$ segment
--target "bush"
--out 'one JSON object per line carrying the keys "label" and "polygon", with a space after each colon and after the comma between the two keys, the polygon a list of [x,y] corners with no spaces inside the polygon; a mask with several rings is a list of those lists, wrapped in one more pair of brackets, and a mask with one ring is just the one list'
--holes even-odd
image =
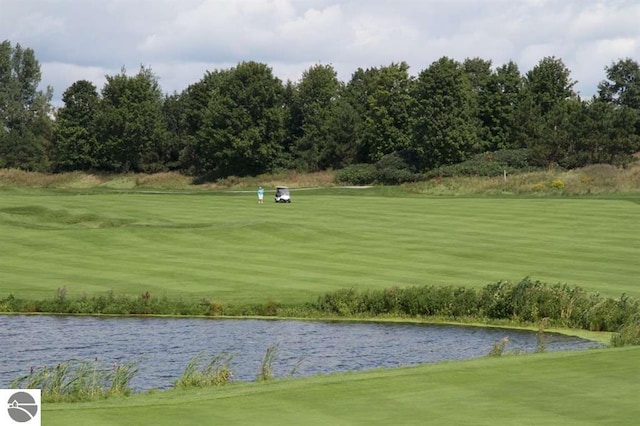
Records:
{"label": "bush", "polygon": [[360,295],[358,291],[352,288],[348,289],[340,289],[334,292],[324,294],[319,297],[314,307],[315,308],[322,312],[341,315],[348,315],[361,312],[360,305]]}
{"label": "bush", "polygon": [[358,164],[350,166],[336,172],[335,179],[337,183],[355,185],[369,185],[373,184],[394,185],[410,182],[415,182],[423,179],[420,174],[415,173],[415,169],[411,166],[405,158],[410,155],[400,152],[395,152],[385,156],[375,164]]}
{"label": "bush", "polygon": [[482,315],[491,318],[511,318],[514,312],[513,301],[513,283],[506,281],[500,281],[495,283],[487,285],[481,290],[478,298]]}
{"label": "bush", "polygon": [[618,331],[626,325],[631,323],[640,311],[639,300],[632,299],[624,294],[618,299],[610,299],[612,298],[603,299],[596,297],[592,298],[593,303],[587,314],[587,324],[589,329],[595,331]]}
{"label": "bush", "polygon": [[614,347],[619,347],[633,345],[640,345],[640,316],[636,315],[634,319],[622,326],[618,333],[613,335],[611,341],[611,345]]}
{"label": "bush", "polygon": [[492,177],[501,175],[505,172],[510,174],[518,172],[529,171],[534,169],[531,151],[527,149],[514,149],[510,150],[503,150],[478,154],[471,158],[463,162],[451,165],[442,166],[425,173],[428,178],[439,177],[472,176]]}
{"label": "bush", "polygon": [[443,317],[472,317],[495,320],[510,320],[528,323],[546,323],[568,327],[623,333],[622,341],[633,341],[628,335],[633,334],[633,328],[628,328],[640,316],[640,302],[623,294],[619,299],[604,298],[597,294],[587,294],[582,288],[559,284],[551,285],[526,277],[517,284],[507,281],[491,283],[478,290],[462,287],[445,286],[393,287],[382,290],[371,290],[361,291],[351,288],[345,288],[319,296],[316,301],[300,305],[284,305],[274,300],[260,303],[229,305],[204,299],[197,301],[171,300],[164,296],[159,298],[153,297],[147,292],[138,297],[116,296],[112,293],[90,297],[83,295],[78,298],[67,297],[66,290],[59,289],[54,299],[39,301],[21,300],[12,295],[0,300],[0,312],[86,313],[127,315],[132,314],[208,316],[226,315],[231,316],[295,316],[299,317],[338,316],[369,316],[390,315],[416,317],[438,316]]}
{"label": "bush", "polygon": [[408,182],[414,182],[420,180],[421,176],[415,173],[415,169],[409,165],[410,158],[410,154],[403,152],[395,152],[385,156],[376,163],[376,183],[390,185],[395,185]]}
{"label": "bush", "polygon": [[336,182],[341,184],[358,185],[368,185],[372,184],[376,181],[377,171],[376,166],[372,164],[356,164],[347,167],[336,172],[335,177]]}
{"label": "bush", "polygon": [[515,169],[528,169],[535,166],[532,155],[531,150],[525,148],[521,149],[506,149],[478,155],[474,158],[484,157],[488,160],[493,161],[505,167],[509,167]]}

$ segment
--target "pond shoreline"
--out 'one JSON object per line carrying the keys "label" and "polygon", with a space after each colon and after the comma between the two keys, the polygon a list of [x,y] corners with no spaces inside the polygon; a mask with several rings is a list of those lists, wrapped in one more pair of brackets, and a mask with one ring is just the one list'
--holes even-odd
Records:
{"label": "pond shoreline", "polygon": [[84,367],[101,364],[100,371],[122,365],[135,365],[136,376],[130,382],[135,392],[156,389],[168,389],[186,370],[187,365],[197,356],[207,360],[221,356],[230,357],[229,370],[233,373],[234,381],[255,381],[265,352],[274,351],[272,378],[297,377],[427,364],[488,356],[499,342],[508,342],[499,355],[591,349],[603,347],[599,343],[577,337],[566,336],[558,333],[526,330],[402,321],[320,321],[266,318],[193,318],[36,315],[16,316],[0,316],[0,339],[11,343],[2,351],[8,361],[0,365],[0,382],[7,382],[35,371],[54,371],[69,361],[87,363]]}
{"label": "pond shoreline", "polygon": [[[231,319],[236,320],[293,321],[361,323],[412,324],[433,325],[445,325],[486,328],[496,328],[509,330],[540,331],[540,325],[514,322],[509,320],[488,320],[484,322],[477,318],[461,318],[457,321],[450,318],[430,317],[411,318],[400,316],[372,316],[368,317],[362,316],[345,317],[341,316],[319,316],[311,317],[289,316],[232,315],[220,315],[216,316],[198,315],[152,314],[114,314],[92,313],[54,313],[32,312],[0,312],[0,316],[41,316],[74,317],[119,318],[133,318],[196,319],[219,320]],[[611,337],[616,333],[610,332],[584,330],[580,329],[556,327],[543,327],[542,330],[546,333],[552,333],[581,338],[606,345],[610,343]]]}

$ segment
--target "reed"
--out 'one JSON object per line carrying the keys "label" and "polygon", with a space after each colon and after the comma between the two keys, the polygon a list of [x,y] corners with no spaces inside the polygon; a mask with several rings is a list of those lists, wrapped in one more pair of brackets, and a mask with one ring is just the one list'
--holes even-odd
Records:
{"label": "reed", "polygon": [[256,381],[265,381],[270,380],[274,378],[274,373],[273,364],[277,357],[278,347],[277,344],[268,347],[264,356],[262,360],[260,368],[257,375]]}
{"label": "reed", "polygon": [[174,382],[174,388],[182,389],[197,388],[226,385],[231,382],[233,375],[229,365],[234,355],[226,354],[219,354],[214,356],[207,362],[205,362],[205,355],[201,353],[192,358],[185,368],[183,375]]}
{"label": "reed", "polygon": [[82,361],[75,359],[59,363],[54,367],[45,366],[37,369],[32,368],[28,374],[13,380],[10,384],[10,388],[41,389],[42,402],[68,402],[87,401],[119,395],[127,395],[131,393],[130,383],[138,371],[137,362],[129,362],[122,364],[115,364],[110,368],[96,358],[92,361]]}
{"label": "reed", "polygon": [[494,344],[491,349],[487,356],[492,357],[499,357],[505,354],[506,347],[509,342],[509,338],[505,336],[504,338]]}

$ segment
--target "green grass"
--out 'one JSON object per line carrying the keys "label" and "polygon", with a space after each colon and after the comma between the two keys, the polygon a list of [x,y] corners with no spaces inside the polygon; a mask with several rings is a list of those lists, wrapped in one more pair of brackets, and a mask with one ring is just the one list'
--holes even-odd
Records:
{"label": "green grass", "polygon": [[275,205],[268,193],[265,205],[258,205],[253,193],[199,192],[195,193],[119,192],[96,190],[78,192],[38,189],[0,190],[0,295],[15,294],[18,298],[52,298],[57,288],[66,286],[70,296],[111,291],[119,293],[192,298],[205,297],[225,302],[266,302],[297,303],[315,298],[318,294],[344,287],[369,288],[431,284],[449,284],[479,287],[498,280],[519,280],[526,276],[550,283],[563,282],[614,297],[624,292],[638,298],[640,269],[640,205],[637,198],[434,198],[404,195],[395,189],[376,188],[369,190],[334,189],[294,191],[291,205]]}
{"label": "green grass", "polygon": [[[245,303],[270,301],[296,303],[310,300],[322,293],[346,287],[371,288],[432,284],[448,284],[479,287],[498,280],[519,280],[526,276],[550,283],[563,282],[617,298],[623,292],[639,298],[640,252],[640,205],[638,196],[607,194],[607,198],[437,197],[404,194],[396,188],[352,190],[334,188],[293,192],[292,205],[256,204],[255,193],[116,191],[105,189],[66,190],[13,188],[0,190],[0,294],[38,299],[53,298],[58,288],[66,286],[70,296],[108,292],[138,295],[148,291],[153,295]],[[291,380],[282,380],[185,391],[160,392],[88,403],[44,405],[44,425],[88,424],[95,425],[144,424],[514,424],[634,424],[640,414],[636,399],[640,389],[640,348],[573,352],[482,359],[411,368]]]}
{"label": "green grass", "polygon": [[185,392],[181,391],[158,392],[95,403],[44,405],[42,415],[43,423],[49,426],[82,423],[94,426],[109,425],[152,424],[156,425],[241,424],[279,425],[286,424],[323,425],[417,424],[460,425],[626,425],[637,424],[640,410],[637,400],[640,389],[640,347],[617,350],[612,349],[490,358],[409,368],[247,384]]}

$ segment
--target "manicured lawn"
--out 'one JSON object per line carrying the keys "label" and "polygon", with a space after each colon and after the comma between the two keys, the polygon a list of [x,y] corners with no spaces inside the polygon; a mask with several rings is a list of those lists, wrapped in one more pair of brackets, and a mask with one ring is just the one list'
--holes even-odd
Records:
{"label": "manicured lawn", "polygon": [[285,205],[272,203],[272,194],[267,192],[265,205],[257,205],[255,193],[148,193],[91,191],[69,192],[46,190],[2,190],[0,210],[0,297],[51,298],[59,287],[66,286],[70,296],[111,291],[136,295],[148,291],[153,295],[198,299],[204,297],[225,302],[264,302],[268,300],[290,303],[310,300],[320,293],[345,287],[372,288],[432,284],[446,284],[479,287],[501,279],[518,281],[526,276],[551,283],[567,283],[612,296],[624,293],[640,297],[640,235],[639,204],[626,199],[510,198],[437,198],[379,195],[379,191],[292,191],[293,203]]}
{"label": "manicured lawn", "polygon": [[453,425],[636,425],[640,414],[638,399],[640,392],[640,348],[629,348],[489,358],[411,368],[270,382],[263,384],[237,384],[227,387],[188,391],[170,391],[84,404],[53,404],[43,406],[42,423],[51,426],[83,423],[94,426],[145,424],[161,425],[242,424],[278,425],[289,424],[320,425],[376,424],[395,425],[424,424]]}
{"label": "manicured lawn", "polygon": [[[66,287],[70,295],[115,292],[196,299],[207,298],[225,302],[304,302],[321,293],[347,287],[370,288],[432,284],[480,287],[498,280],[519,280],[526,276],[551,283],[567,283],[614,297],[624,293],[640,298],[640,220],[640,205],[635,198],[444,198],[409,196],[378,188],[353,192],[342,190],[294,191],[292,204],[276,205],[267,193],[265,205],[257,205],[255,193],[160,193],[0,189],[0,297],[52,298],[58,288]],[[42,418],[45,425],[86,424],[90,425],[301,424],[543,424],[548,425],[635,424],[640,416],[637,400],[640,389],[640,348],[630,348],[489,358],[411,368],[258,383],[234,384],[224,388],[161,392],[89,403],[44,405]]]}

